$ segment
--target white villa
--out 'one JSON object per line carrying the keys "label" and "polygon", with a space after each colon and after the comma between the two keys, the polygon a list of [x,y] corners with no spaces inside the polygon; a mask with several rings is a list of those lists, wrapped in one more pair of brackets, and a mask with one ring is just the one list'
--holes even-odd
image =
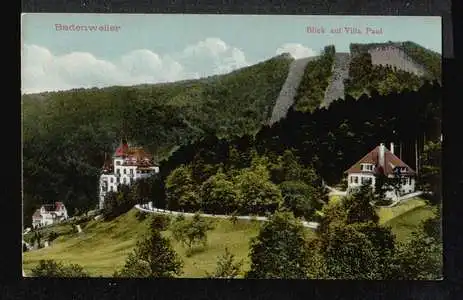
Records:
{"label": "white villa", "polygon": [[384,173],[387,177],[392,178],[400,174],[401,180],[401,186],[399,191],[386,191],[386,197],[390,199],[394,199],[401,196],[415,191],[415,180],[416,172],[399,158],[394,153],[394,145],[392,142],[389,151],[382,142],[381,143],[346,171],[347,175],[348,185],[347,191],[348,193],[364,184],[370,184],[374,190],[375,184],[375,174]]}
{"label": "white villa", "polygon": [[129,147],[129,146],[126,140],[122,140],[120,145],[116,150],[112,160],[107,160],[104,165],[103,168],[99,183],[99,209],[103,209],[104,202],[106,194],[111,191],[116,192],[120,184],[130,185],[134,181],[141,178],[145,178],[153,175],[159,172],[159,167],[153,163],[150,154],[145,151],[140,147]]}
{"label": "white villa", "polygon": [[66,208],[62,202],[57,202],[54,204],[46,204],[41,206],[41,208],[36,210],[32,217],[32,226],[35,228],[53,224],[60,222],[64,220],[68,219],[68,216]]}

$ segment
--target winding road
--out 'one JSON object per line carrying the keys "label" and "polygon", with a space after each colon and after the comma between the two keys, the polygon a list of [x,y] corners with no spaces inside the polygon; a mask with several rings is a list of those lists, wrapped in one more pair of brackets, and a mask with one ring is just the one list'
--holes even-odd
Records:
{"label": "winding road", "polygon": [[[184,212],[172,211],[160,209],[153,207],[152,202],[147,203],[149,204],[139,204],[135,205],[135,208],[141,211],[148,213],[157,213],[164,214],[177,215],[194,216],[194,213],[188,213]],[[268,221],[268,217],[258,216],[236,216],[237,219],[246,220],[252,220],[254,219],[260,221]],[[214,218],[228,219],[233,216],[227,215],[203,214],[200,216]],[[307,227],[313,229],[315,229],[320,225],[316,222],[301,221],[304,227]]]}

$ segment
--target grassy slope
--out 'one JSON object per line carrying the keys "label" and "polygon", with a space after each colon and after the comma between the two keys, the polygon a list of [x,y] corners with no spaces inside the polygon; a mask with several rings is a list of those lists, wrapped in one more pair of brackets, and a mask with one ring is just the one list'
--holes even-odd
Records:
{"label": "grassy slope", "polygon": [[[398,241],[405,241],[410,236],[411,232],[417,229],[421,222],[433,216],[434,213],[431,206],[428,205],[423,199],[416,197],[394,207],[389,208],[385,207],[377,208],[376,211],[380,218],[379,222],[386,226],[390,226]],[[332,196],[329,201],[338,201],[342,198],[339,196]]]}
{"label": "grassy slope", "polygon": [[413,198],[397,206],[389,208],[379,208],[377,211],[380,218],[380,223],[386,226],[390,226],[395,234],[398,241],[403,242],[409,237],[411,233],[417,229],[420,225],[420,223],[435,215],[434,214],[433,208],[422,199],[418,197],[417,198]]}
{"label": "grassy slope", "polygon": [[[149,218],[139,222],[135,216],[135,209],[111,222],[93,221],[89,222],[81,234],[71,233],[60,237],[53,243],[51,247],[24,253],[24,267],[26,274],[41,259],[53,259],[67,263],[75,263],[80,264],[94,276],[111,276],[115,270],[123,265],[127,255],[135,245],[137,238],[141,237],[146,230]],[[240,259],[245,259],[245,269],[249,264],[247,257],[250,238],[258,234],[259,222],[253,223],[249,221],[240,221],[234,225],[229,220],[218,220],[214,219],[215,229],[208,233],[208,246],[206,250],[195,254],[187,258],[185,254],[185,249],[173,241],[174,248],[181,256],[185,263],[183,277],[203,277],[206,271],[212,272],[215,268],[217,256],[221,255],[226,247]],[[165,235],[169,236],[170,232],[166,230]]]}
{"label": "grassy slope", "polygon": [[[40,259],[53,259],[67,263],[75,263],[80,264],[89,271],[92,276],[111,276],[115,269],[122,266],[128,253],[134,248],[137,239],[145,232],[148,219],[139,222],[135,216],[135,209],[111,222],[91,221],[83,228],[83,233],[79,234],[73,232],[68,225],[54,226],[53,230],[64,234],[52,243],[51,247],[24,253],[24,269],[27,274]],[[239,221],[234,226],[230,221],[214,219],[215,228],[208,235],[208,246],[206,250],[195,254],[190,257],[186,257],[185,249],[176,242],[172,242],[176,251],[180,254],[185,263],[183,277],[204,277],[206,271],[211,272],[215,269],[217,257],[221,255],[226,247],[239,259],[243,259],[245,270],[249,268],[248,254],[250,239],[257,235],[261,222]],[[377,210],[380,217],[380,223],[390,226],[400,242],[406,240],[410,233],[417,228],[420,222],[432,216],[433,212],[429,206],[421,198],[414,198],[403,204],[392,208],[381,208]],[[166,230],[165,235],[170,236],[170,232]]]}

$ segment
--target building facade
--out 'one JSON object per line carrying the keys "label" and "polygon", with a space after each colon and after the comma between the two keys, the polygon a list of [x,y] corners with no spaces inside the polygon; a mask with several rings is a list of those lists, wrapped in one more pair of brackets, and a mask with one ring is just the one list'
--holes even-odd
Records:
{"label": "building facade", "polygon": [[57,202],[54,204],[46,204],[41,206],[41,208],[36,210],[32,217],[32,225],[34,228],[41,227],[58,223],[64,220],[68,219],[68,215],[67,210],[65,206],[62,202]]}
{"label": "building facade", "polygon": [[400,186],[396,189],[391,189],[386,192],[386,198],[393,199],[415,191],[415,182],[416,172],[399,158],[394,153],[394,146],[393,142],[388,150],[384,144],[381,143],[346,171],[348,186],[347,192],[350,193],[364,184],[370,185],[374,191],[376,177],[380,172],[389,178],[395,178],[400,177]]}
{"label": "building facade", "polygon": [[116,150],[111,160],[106,161],[102,169],[99,182],[99,209],[103,209],[105,198],[108,192],[117,192],[118,186],[122,184],[126,185],[130,185],[136,180],[143,178],[149,177],[159,172],[159,167],[153,162],[150,154],[140,147],[130,147],[125,139]]}

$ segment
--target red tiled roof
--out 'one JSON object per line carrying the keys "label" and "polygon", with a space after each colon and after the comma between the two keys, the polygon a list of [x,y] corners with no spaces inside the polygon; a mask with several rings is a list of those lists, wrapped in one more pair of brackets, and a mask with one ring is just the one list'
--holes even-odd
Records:
{"label": "red tiled roof", "polygon": [[129,148],[128,144],[125,142],[123,142],[116,150],[114,156],[119,157],[127,155]]}
{"label": "red tiled roof", "polygon": [[[157,166],[152,162],[151,154],[146,151],[141,147],[131,147],[126,143],[122,143],[116,150],[114,157],[123,157],[124,159],[123,166],[139,166],[146,167]],[[102,169],[112,173],[113,167],[112,161],[107,160],[103,165]]]}
{"label": "red tiled roof", "polygon": [[55,206],[56,210],[64,209],[64,204],[61,202],[55,202]]}
{"label": "red tiled roof", "polygon": [[[381,169],[379,166],[379,146],[377,146],[353,165],[345,172],[349,174],[352,173],[367,173],[371,174]],[[399,158],[391,152],[385,147],[384,150],[384,174],[389,175],[393,174],[393,168],[397,167],[401,167],[406,168],[406,171],[401,174],[415,174],[415,171],[411,167],[406,164]],[[373,164],[376,168],[372,171],[362,171],[360,165],[364,163],[368,163]]]}

